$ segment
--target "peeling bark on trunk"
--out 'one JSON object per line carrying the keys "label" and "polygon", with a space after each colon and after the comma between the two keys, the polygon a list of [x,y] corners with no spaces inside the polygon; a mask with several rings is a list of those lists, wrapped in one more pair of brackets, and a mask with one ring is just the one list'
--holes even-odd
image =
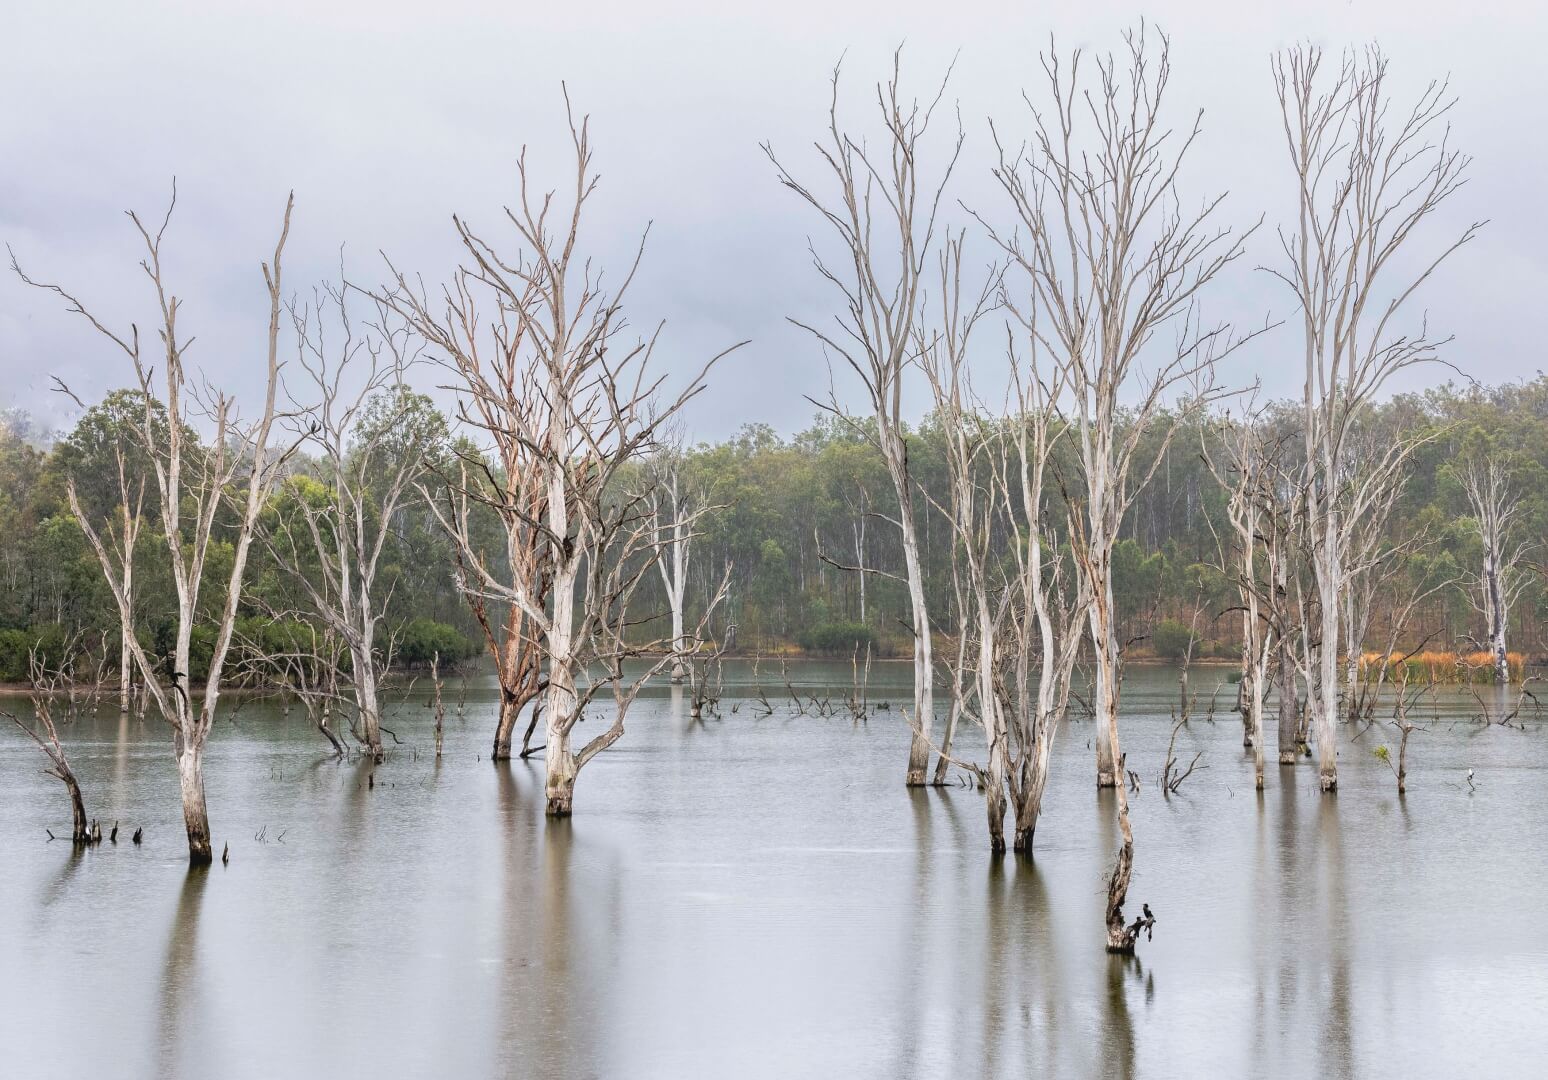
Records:
{"label": "peeling bark on trunk", "polygon": [[496,731],[494,735],[492,751],[492,760],[497,762],[509,760],[512,755],[512,740],[515,727],[519,717],[521,705],[518,699],[507,689],[502,686]]}
{"label": "peeling bark on trunk", "polygon": [[360,737],[365,746],[367,755],[376,763],[385,761],[385,753],[381,742],[380,711],[374,660],[364,648],[352,649],[352,661],[355,666],[354,678],[356,699],[359,713]]}
{"label": "peeling bark on trunk", "polygon": [[[1322,612],[1322,637],[1319,652],[1319,676],[1315,690],[1318,697],[1317,708],[1314,715],[1320,789],[1325,793],[1335,792],[1337,785],[1337,723],[1339,714],[1337,661],[1339,626],[1337,599],[1343,580],[1342,574],[1330,573],[1327,580],[1331,585],[1323,597]],[[1335,542],[1330,534],[1328,542]]]}
{"label": "peeling bark on trunk", "polygon": [[545,813],[550,818],[568,817],[572,815],[574,790],[578,770],[575,756],[570,746],[568,733],[558,729],[551,723],[547,731],[547,745],[545,751],[546,774],[545,789]]}

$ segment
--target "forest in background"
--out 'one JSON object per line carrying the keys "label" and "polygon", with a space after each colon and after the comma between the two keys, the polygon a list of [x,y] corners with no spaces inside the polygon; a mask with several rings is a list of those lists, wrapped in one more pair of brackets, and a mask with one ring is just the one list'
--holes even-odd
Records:
{"label": "forest in background", "polygon": [[[907,656],[911,642],[906,588],[894,579],[847,569],[856,565],[896,574],[903,563],[897,532],[885,519],[892,491],[883,460],[864,429],[822,415],[806,430],[787,437],[762,424],[747,424],[729,438],[681,449],[682,478],[712,510],[701,521],[685,600],[695,618],[727,565],[732,578],[715,632],[735,626],[734,653],[842,655],[869,644],[879,656]],[[1548,527],[1548,376],[1494,387],[1450,385],[1392,398],[1363,421],[1369,437],[1420,441],[1386,526],[1388,544],[1426,538],[1403,556],[1403,578],[1440,586],[1412,611],[1402,644],[1471,650],[1486,637],[1477,593],[1483,553],[1475,513],[1457,473],[1460,463],[1481,458],[1504,461],[1523,505],[1514,527],[1520,559],[1508,570],[1522,594],[1511,612],[1511,649],[1538,661],[1548,649],[1538,541]],[[72,431],[43,431],[24,411],[7,410],[0,431],[0,679],[25,680],[29,650],[81,638],[115,663],[119,617],[99,566],[66,501],[65,479],[76,474],[88,498],[109,509],[117,489],[111,447],[134,436],[122,426],[135,392],[122,390],[89,408]],[[1133,656],[1181,657],[1190,627],[1196,627],[1195,657],[1237,658],[1242,640],[1235,581],[1220,559],[1228,494],[1210,471],[1200,447],[1217,436],[1221,414],[1191,420],[1165,444],[1154,480],[1139,495],[1114,551],[1114,592],[1122,634]],[[383,554],[393,666],[426,668],[436,652],[450,665],[482,654],[480,629],[455,585],[452,545],[422,502],[410,499],[397,508]],[[950,637],[951,531],[931,502],[945,503],[948,480],[941,424],[929,415],[910,430],[909,445],[931,608],[943,614],[936,636]],[[295,629],[297,597],[273,554],[258,545],[242,605],[244,638],[269,645]],[[172,582],[153,555],[159,534],[147,528],[136,605],[140,634],[152,644],[166,637],[176,617]],[[302,455],[292,460],[274,510],[326,480],[326,463]],[[449,438],[447,420],[426,397],[406,394],[426,444]],[[663,582],[653,574],[641,583],[640,611],[668,618]],[[386,414],[405,424],[386,392],[351,438],[368,439]],[[221,603],[219,580],[230,552],[207,563],[209,605]],[[1384,597],[1379,597],[1366,646],[1381,646]],[[497,525],[484,521],[485,543],[498,545]],[[384,456],[376,467],[385,476],[395,462]]]}

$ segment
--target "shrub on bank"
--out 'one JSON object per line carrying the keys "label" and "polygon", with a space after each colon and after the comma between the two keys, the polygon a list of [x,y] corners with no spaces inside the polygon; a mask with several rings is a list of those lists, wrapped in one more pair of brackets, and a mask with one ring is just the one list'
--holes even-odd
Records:
{"label": "shrub on bank", "polygon": [[45,666],[52,668],[63,662],[67,634],[64,627],[57,624],[46,624],[25,629],[12,628],[0,630],[0,682],[27,682],[30,676],[28,656],[36,647]]}
{"label": "shrub on bank", "polygon": [[1174,660],[1182,659],[1187,653],[1190,643],[1195,640],[1191,628],[1177,620],[1168,618],[1158,623],[1152,634],[1152,646],[1157,657]]}
{"label": "shrub on bank", "polygon": [[400,630],[393,658],[395,665],[411,667],[428,667],[438,652],[442,663],[449,665],[464,661],[479,653],[478,645],[452,626],[427,618],[417,618],[405,624]]}
{"label": "shrub on bank", "polygon": [[875,647],[875,635],[871,628],[862,623],[846,621],[836,621],[818,625],[799,635],[798,642],[806,651],[818,653],[852,655],[857,649],[862,652]]}

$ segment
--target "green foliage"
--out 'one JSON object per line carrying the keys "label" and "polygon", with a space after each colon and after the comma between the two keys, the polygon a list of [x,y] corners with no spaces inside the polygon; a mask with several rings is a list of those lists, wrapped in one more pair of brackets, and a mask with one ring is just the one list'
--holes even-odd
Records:
{"label": "green foliage", "polygon": [[[824,416],[787,438],[766,425],[748,425],[731,437],[684,451],[684,475],[714,509],[699,522],[690,566],[689,624],[726,566],[732,568],[728,600],[710,632],[735,622],[739,648],[771,650],[798,643],[843,656],[868,640],[881,652],[907,651],[911,625],[893,484],[871,438],[873,426]],[[152,474],[137,431],[147,417],[138,390],[112,392],[51,444],[27,417],[8,412],[0,426],[0,660],[14,678],[37,629],[56,624],[93,642],[116,643],[118,610],[64,495],[73,477],[88,517],[105,534],[121,507],[116,469],[121,458],[132,486]],[[1377,446],[1396,438],[1422,437],[1391,520],[1389,543],[1426,531],[1437,543],[1407,557],[1402,585],[1440,586],[1413,622],[1443,648],[1478,637],[1480,620],[1460,582],[1477,571],[1480,547],[1458,476],[1459,464],[1479,454],[1505,459],[1523,499],[1522,536],[1548,537],[1548,377],[1495,388],[1443,388],[1396,398],[1361,415],[1352,436]],[[1190,419],[1168,440],[1159,428],[1137,433],[1136,460],[1155,471],[1126,514],[1111,559],[1119,641],[1144,637],[1161,656],[1182,656],[1197,612],[1195,657],[1237,658],[1241,628],[1233,579],[1217,570],[1218,538],[1231,536],[1224,494],[1199,457],[1214,426]],[[483,631],[454,585],[450,544],[416,492],[392,515],[378,577],[386,585],[382,641],[396,633],[401,663],[423,665],[436,650],[461,660],[484,649]],[[452,431],[432,399],[396,386],[372,399],[352,430],[346,470],[359,470],[369,516],[380,514],[381,495],[397,464],[477,460],[478,448]],[[953,634],[952,542],[948,525],[924,493],[948,491],[944,432],[929,415],[906,432],[927,596],[939,635]],[[259,542],[252,550],[240,614],[248,641],[311,646],[320,627],[296,621],[311,606],[303,587]],[[135,561],[134,631],[155,657],[169,652],[175,597],[151,481]],[[331,463],[298,455],[265,511],[264,524],[300,523],[303,505],[326,520],[334,489]],[[1049,475],[1040,516],[1049,550],[1069,551],[1061,482],[1081,498],[1072,439],[1065,439],[1057,479]],[[1511,614],[1511,648],[1535,655],[1548,646],[1548,594],[1534,578]],[[233,554],[231,511],[220,510],[201,588],[202,620],[220,609]],[[635,602],[641,638],[659,636],[667,601],[658,574],[644,576]],[[474,502],[470,526],[485,557],[497,566],[504,539],[495,512]],[[1297,409],[1271,407],[1264,422],[1293,448]],[[1027,537],[1008,533],[994,537],[1005,570]],[[194,677],[209,651],[203,632],[195,638]],[[498,628],[504,610],[491,601],[488,618]],[[190,455],[198,458],[198,433],[189,431]],[[434,493],[439,482],[431,471],[421,477]],[[151,424],[165,425],[164,415],[152,405]]]}
{"label": "green foliage", "polygon": [[64,662],[68,634],[66,628],[58,624],[48,624],[26,629],[0,629],[0,682],[26,682],[30,674],[29,659],[33,650],[37,650],[38,657],[46,668],[54,669]]}
{"label": "green foliage", "polygon": [[1152,635],[1152,645],[1157,656],[1166,659],[1180,659],[1187,655],[1190,645],[1196,643],[1196,638],[1188,626],[1175,619],[1167,618],[1158,623]]}
{"label": "green foliage", "polygon": [[415,618],[400,629],[395,649],[395,659],[399,664],[409,667],[428,667],[438,653],[443,664],[456,664],[470,658],[478,652],[478,645],[452,626],[426,618]]}
{"label": "green foliage", "polygon": [[803,632],[799,638],[800,645],[809,651],[829,655],[852,655],[857,648],[863,653],[867,648],[874,648],[875,636],[872,630],[863,624],[852,622],[832,622],[818,625]]}

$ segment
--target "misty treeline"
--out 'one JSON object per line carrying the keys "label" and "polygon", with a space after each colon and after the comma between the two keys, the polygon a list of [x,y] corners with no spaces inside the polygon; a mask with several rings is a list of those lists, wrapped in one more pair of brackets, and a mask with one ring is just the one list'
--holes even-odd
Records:
{"label": "misty treeline", "polygon": [[[212,857],[200,762],[220,691],[239,687],[282,692],[303,703],[334,750],[386,760],[379,711],[394,668],[445,667],[485,654],[500,686],[491,757],[543,754],[548,813],[569,815],[580,769],[623,735],[630,705],[652,677],[699,678],[706,657],[808,650],[847,657],[909,656],[914,672],[905,781],[916,786],[968,775],[985,794],[990,848],[1031,852],[1056,734],[1076,697],[1093,716],[1096,786],[1111,788],[1120,843],[1107,896],[1107,948],[1130,952],[1153,919],[1123,916],[1135,851],[1118,717],[1124,660],[1146,655],[1229,660],[1259,790],[1267,756],[1288,767],[1314,751],[1322,790],[1336,789],[1338,724],[1374,717],[1385,689],[1410,705],[1411,650],[1441,646],[1501,682],[1520,678],[1519,651],[1542,648],[1535,544],[1545,518],[1548,381],[1486,389],[1453,381],[1462,365],[1415,299],[1437,266],[1476,234],[1432,219],[1464,186],[1469,161],[1449,144],[1447,84],[1396,92],[1380,51],[1286,50],[1269,64],[1292,202],[1249,208],[1184,182],[1202,116],[1172,102],[1170,43],[1142,26],[1103,56],[1049,47],[1014,111],[971,126],[949,98],[950,72],[917,82],[895,61],[883,82],[853,87],[835,69],[830,111],[808,147],[763,147],[778,183],[808,212],[812,273],[832,300],[828,314],[794,320],[832,367],[832,386],[804,388],[820,412],[811,429],[789,438],[753,424],[721,443],[693,443],[691,403],[734,353],[656,360],[660,329],[626,308],[644,252],[607,269],[592,261],[586,214],[599,189],[588,120],[569,109],[569,168],[520,156],[512,203],[500,214],[452,218],[462,264],[441,282],[392,260],[368,275],[293,289],[281,277],[292,203],[263,268],[266,395],[238,403],[184,364],[191,332],[161,259],[176,217],[129,218],[143,249],[144,322],[117,327],[98,319],[87,282],[56,283],[13,268],[95,331],[129,387],[82,404],[80,423],[49,443],[14,415],[0,451],[6,676],[115,687],[121,710],[158,714],[171,726],[193,859]],[[1224,281],[1257,271],[1282,285],[1279,310],[1248,327],[1212,322],[1206,303]],[[1301,398],[1266,401],[1251,373],[1267,354],[1305,361]],[[993,198],[962,205],[953,185],[969,169],[988,174]],[[1396,376],[1429,364],[1444,388],[1394,396]]]}
{"label": "misty treeline", "polygon": [[[690,564],[685,609],[696,618],[714,581],[714,567],[732,566],[732,581],[718,626],[736,625],[733,655],[817,655],[849,660],[856,645],[882,659],[903,656],[911,649],[906,590],[895,580],[857,575],[823,559],[890,570],[902,562],[896,537],[879,515],[890,490],[874,446],[861,434],[822,416],[804,431],[785,437],[767,425],[748,425],[721,442],[702,442],[681,452],[683,482],[716,508],[703,520]],[[1445,583],[1414,609],[1399,649],[1428,644],[1472,651],[1488,636],[1477,579],[1484,557],[1483,542],[1463,478],[1471,461],[1497,459],[1507,464],[1520,504],[1515,537],[1538,543],[1548,532],[1548,378],[1498,387],[1450,386],[1395,397],[1372,408],[1372,431],[1424,439],[1381,536],[1396,547],[1417,527],[1432,543],[1401,558],[1404,581]],[[1227,494],[1199,452],[1201,440],[1219,441],[1219,425],[1194,418],[1189,432],[1166,448],[1154,482],[1141,493],[1114,549],[1114,587],[1120,630],[1132,656],[1181,660],[1192,640],[1194,659],[1237,660],[1243,634],[1234,583],[1221,568],[1216,538],[1228,532]],[[5,575],[0,628],[0,673],[7,682],[26,681],[28,650],[37,643],[51,661],[77,633],[116,649],[119,627],[108,588],[63,498],[63,476],[98,437],[89,434],[121,394],[91,408],[71,433],[48,433],[15,409],[0,419],[0,562]],[[455,588],[450,547],[425,508],[411,501],[400,509],[383,562],[395,584],[386,604],[392,667],[426,670],[437,650],[447,668],[483,654],[476,621]],[[950,621],[951,536],[946,522],[926,514],[926,492],[945,490],[941,424],[928,416],[908,429],[929,595]],[[1536,569],[1545,552],[1534,542],[1515,566],[1520,598],[1510,612],[1510,648],[1535,659],[1547,652],[1545,592]],[[256,642],[280,632],[267,612],[287,608],[285,579],[260,551],[241,618]],[[171,582],[142,554],[136,617],[141,635],[166,636]],[[298,487],[324,483],[320,464],[301,454],[292,463]],[[664,585],[655,577],[641,585],[645,613],[668,611]],[[1386,626],[1398,593],[1375,595],[1374,626]],[[1274,406],[1284,427],[1294,426],[1293,405],[1281,401]],[[96,657],[77,657],[77,677],[85,679]],[[1372,650],[1385,643],[1383,634],[1368,632],[1363,644]],[[116,652],[102,670],[106,679],[117,678]],[[444,425],[432,402],[423,413]],[[1049,529],[1064,544],[1062,522]]]}

